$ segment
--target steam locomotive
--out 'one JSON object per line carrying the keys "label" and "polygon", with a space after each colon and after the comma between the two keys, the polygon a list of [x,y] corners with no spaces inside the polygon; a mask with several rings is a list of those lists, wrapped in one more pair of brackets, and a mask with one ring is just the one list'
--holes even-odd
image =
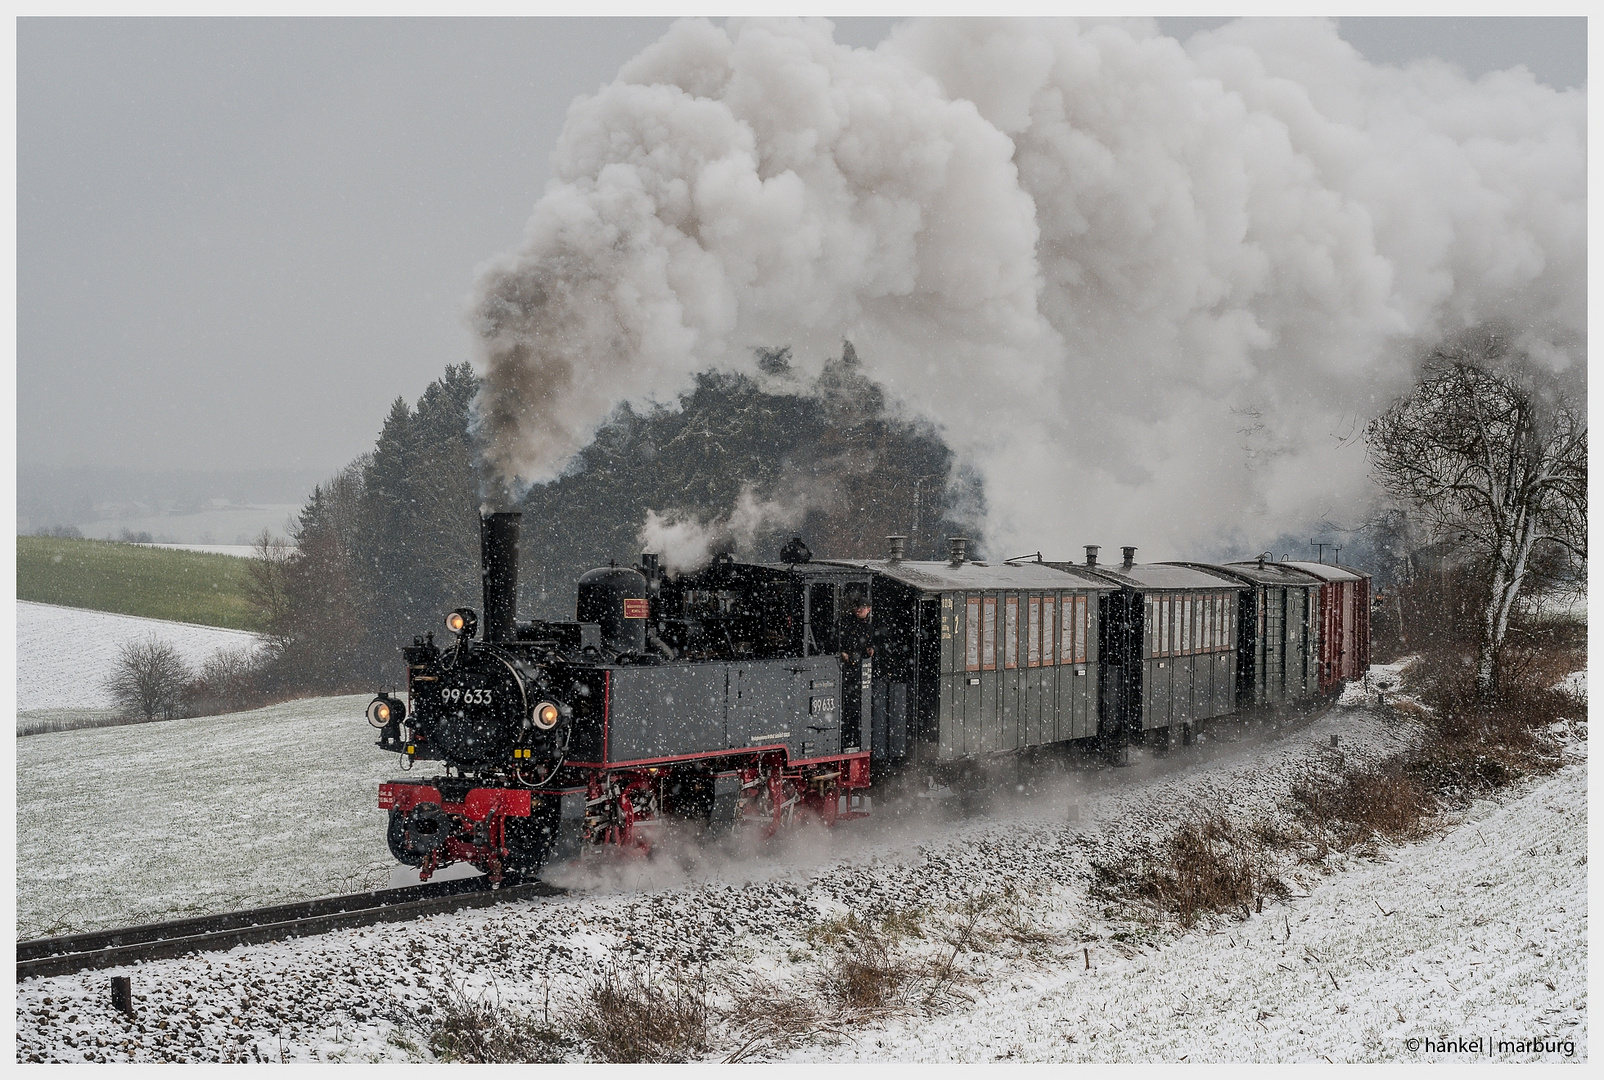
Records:
{"label": "steam locomotive", "polygon": [[828,824],[868,813],[870,784],[916,772],[958,783],[998,756],[1088,748],[1120,765],[1132,745],[1189,742],[1198,725],[1212,718],[1320,699],[1365,670],[1369,661],[1369,575],[1345,566],[1260,559],[1228,564],[1136,564],[1132,547],[1119,565],[1100,565],[1091,546],[1084,563],[970,560],[965,538],[952,538],[947,561],[908,561],[899,536],[880,560],[818,560],[795,538],[773,563],[740,562],[725,554],[695,573],[667,574],[650,553],[636,567],[602,566],[579,578],[574,622],[516,620],[518,513],[490,513],[481,518],[483,616],[465,607],[447,615],[448,641],[422,636],[403,649],[406,694],[380,693],[366,709],[381,746],[406,763],[442,762],[443,774],[381,784],[391,852],[425,879],[451,862],[472,863],[496,884],[533,878],[549,858],[587,849],[649,850],[654,832],[670,819],[771,834],[807,817]]}

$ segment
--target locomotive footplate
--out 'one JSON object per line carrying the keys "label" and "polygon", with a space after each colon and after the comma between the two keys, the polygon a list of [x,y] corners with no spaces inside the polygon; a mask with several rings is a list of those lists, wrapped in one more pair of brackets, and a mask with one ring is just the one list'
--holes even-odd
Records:
{"label": "locomotive footplate", "polygon": [[528,819],[536,807],[531,791],[488,787],[468,787],[463,781],[441,778],[431,781],[398,781],[380,784],[378,807],[391,812],[390,845],[397,857],[419,868],[421,880],[427,881],[434,871],[453,862],[466,862],[477,866],[499,885],[510,860],[517,863],[517,852],[509,844],[508,819]]}

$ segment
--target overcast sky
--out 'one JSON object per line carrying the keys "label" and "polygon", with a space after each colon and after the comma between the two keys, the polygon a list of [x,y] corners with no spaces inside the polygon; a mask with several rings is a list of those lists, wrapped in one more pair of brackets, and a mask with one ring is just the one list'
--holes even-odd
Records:
{"label": "overcast sky", "polygon": [[[445,366],[469,357],[462,312],[477,264],[514,246],[549,174],[548,158],[571,100],[611,80],[619,66],[666,30],[668,20],[176,20],[22,19],[17,26],[18,463],[200,470],[284,466],[331,471],[371,446],[390,403],[399,393],[412,401]],[[1342,19],[1342,34],[1371,60],[1395,64],[1434,54],[1476,75],[1522,63],[1556,88],[1586,83],[1586,43],[1583,19],[1409,19]],[[836,40],[872,46],[893,20],[839,20]],[[1160,23],[1181,38],[1224,20],[1172,19]]]}

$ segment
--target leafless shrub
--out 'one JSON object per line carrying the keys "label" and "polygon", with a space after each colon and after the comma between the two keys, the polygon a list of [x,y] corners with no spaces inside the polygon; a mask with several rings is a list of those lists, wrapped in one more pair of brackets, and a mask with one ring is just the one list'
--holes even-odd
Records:
{"label": "leafless shrub", "polygon": [[194,715],[211,715],[238,711],[267,703],[261,688],[264,653],[251,645],[217,651],[206,660],[188,690],[188,705]]}
{"label": "leafless shrub", "polygon": [[147,638],[128,641],[121,647],[105,686],[117,707],[126,715],[146,720],[173,719],[184,706],[186,691],[193,675],[177,649],[152,635]]}
{"label": "leafless shrub", "polygon": [[571,1028],[601,1061],[616,1063],[652,1063],[683,1062],[707,1053],[710,1045],[707,987],[704,977],[676,971],[655,980],[649,971],[615,959],[589,980],[580,1004],[571,1012]]}
{"label": "leafless shrub", "polygon": [[1504,686],[1497,701],[1487,705],[1464,699],[1439,700],[1434,729],[1410,763],[1411,770],[1427,787],[1456,802],[1489,795],[1529,775],[1543,775],[1561,766],[1563,759],[1559,738],[1550,728],[1556,721],[1583,718],[1586,708],[1562,692],[1532,688],[1517,693]]}

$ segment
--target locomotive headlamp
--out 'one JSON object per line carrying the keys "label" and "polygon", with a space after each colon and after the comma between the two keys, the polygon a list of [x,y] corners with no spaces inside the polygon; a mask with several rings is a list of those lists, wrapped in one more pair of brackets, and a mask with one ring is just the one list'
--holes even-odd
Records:
{"label": "locomotive headlamp", "polygon": [[374,728],[383,728],[392,723],[398,723],[406,718],[406,709],[403,703],[382,693],[369,703],[366,713],[368,721]]}
{"label": "locomotive headlamp", "polygon": [[472,637],[477,627],[477,614],[470,609],[456,609],[446,616],[445,623],[448,629],[453,633],[461,636]]}
{"label": "locomotive headlamp", "polygon": [[536,706],[531,717],[536,727],[548,731],[555,727],[560,717],[560,710],[558,706],[550,702],[542,702]]}

